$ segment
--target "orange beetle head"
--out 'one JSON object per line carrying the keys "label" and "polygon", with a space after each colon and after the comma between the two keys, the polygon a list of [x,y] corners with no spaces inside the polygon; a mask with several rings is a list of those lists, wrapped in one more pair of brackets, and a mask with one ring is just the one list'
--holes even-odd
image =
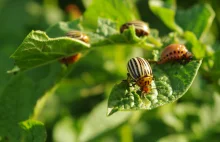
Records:
{"label": "orange beetle head", "polygon": [[151,83],[153,78],[153,76],[146,76],[141,78],[137,81],[137,85],[140,86],[141,90],[146,93],[149,93],[151,87]]}

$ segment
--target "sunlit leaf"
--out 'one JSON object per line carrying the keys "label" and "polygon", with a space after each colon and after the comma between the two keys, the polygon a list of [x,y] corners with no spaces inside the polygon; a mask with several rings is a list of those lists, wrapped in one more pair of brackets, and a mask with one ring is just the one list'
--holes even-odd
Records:
{"label": "sunlit leaf", "polygon": [[147,110],[155,108],[166,104],[175,101],[184,95],[184,93],[188,90],[192,83],[202,62],[201,60],[195,60],[197,61],[192,61],[185,65],[182,65],[178,63],[174,64],[166,63],[168,64],[156,65],[152,65],[153,70],[154,80],[151,84],[152,89],[151,93],[146,95],[145,98],[141,98],[141,93],[139,88],[137,85],[134,87],[130,86],[128,82],[126,80],[121,82],[121,83],[115,85],[110,95],[108,102],[108,115],[110,115],[117,111],[132,110],[139,110],[143,109]]}
{"label": "sunlit leaf", "polygon": [[29,33],[22,43],[18,48],[11,56],[15,61],[15,63],[21,70],[25,70],[39,66],[41,66],[60,59],[63,57],[72,55],[72,54],[84,51],[89,48],[89,45],[81,41],[71,38],[65,37],[53,38],[49,38],[46,34],[46,33],[39,31],[31,31],[33,32]]}
{"label": "sunlit leaf", "polygon": [[161,0],[150,0],[149,3],[150,8],[152,12],[160,18],[165,25],[171,29],[172,29],[180,33],[182,32],[182,31],[181,27],[178,26],[175,21],[175,10],[173,2],[174,4],[174,2],[167,1],[165,2]]}
{"label": "sunlit leaf", "polygon": [[201,126],[203,130],[204,131],[208,131],[213,128],[217,126],[216,125],[220,124],[220,112],[218,110],[220,99],[220,97],[218,93],[211,94],[214,96],[212,96],[214,101],[214,105],[213,106],[207,105],[202,106],[200,109],[200,114],[199,112],[200,116]]}
{"label": "sunlit leaf", "polygon": [[187,45],[190,45],[186,47],[188,48],[187,49],[190,51],[192,51],[193,55],[198,59],[200,59],[204,57],[205,55],[206,49],[205,45],[200,42],[199,41],[196,36],[196,35],[191,32],[187,31],[184,33],[184,37],[187,41]]}
{"label": "sunlit leaf", "polygon": [[158,31],[155,29],[154,29],[151,31],[149,36],[145,37],[140,37],[136,36],[135,30],[135,26],[131,26],[122,33],[119,33],[119,29],[116,28],[116,23],[108,19],[100,18],[98,20],[98,27],[96,31],[98,32],[94,33],[88,33],[89,36],[92,40],[92,46],[94,47],[98,46],[99,47],[119,44],[121,45],[128,46],[132,46],[136,45],[145,48],[160,47],[161,45],[161,43],[160,39],[158,35]]}
{"label": "sunlit leaf", "polygon": [[198,4],[186,10],[177,10],[176,19],[178,25],[182,27],[185,31],[190,31],[194,33],[198,39],[209,29],[212,23],[215,16],[215,14],[213,10],[210,6],[211,5],[205,4]]}
{"label": "sunlit leaf", "polygon": [[73,119],[72,119],[68,117],[67,117],[63,119],[57,123],[56,123],[53,133],[53,138],[55,142],[65,141],[66,142],[71,142],[76,141],[76,131],[74,129],[74,123]]}
{"label": "sunlit leaf", "polygon": [[158,142],[168,142],[173,141],[184,142],[188,142],[188,139],[186,135],[182,134],[174,134],[170,135],[163,137],[158,140]]}
{"label": "sunlit leaf", "polygon": [[98,28],[96,30],[97,33],[102,36],[107,37],[114,34],[118,33],[117,26],[116,22],[114,22],[108,19],[100,18],[98,20]]}
{"label": "sunlit leaf", "polygon": [[106,107],[107,103],[108,102],[104,101],[97,106],[93,110],[89,115],[87,119],[86,119],[79,137],[79,141],[90,141],[98,136],[99,136],[104,133],[114,129],[115,128],[124,123],[130,118],[131,114],[131,112],[129,112],[119,113],[118,115],[114,115],[110,117],[108,117],[104,114],[106,114]]}
{"label": "sunlit leaf", "polygon": [[36,121],[32,120],[28,120],[23,122],[22,123],[21,121],[20,126],[22,129],[23,130],[22,135],[21,137],[22,141],[27,142],[41,142],[46,141],[46,131],[44,126],[43,123]]}
{"label": "sunlit leaf", "polygon": [[66,33],[72,30],[80,30],[83,28],[80,25],[80,20],[73,20],[75,21],[65,22],[60,22],[50,27],[46,30],[46,33],[50,38],[61,37],[65,35],[66,35]]}
{"label": "sunlit leaf", "polygon": [[120,0],[121,1],[115,0],[104,0],[106,1],[100,0],[93,0],[91,5],[88,8],[84,14],[83,19],[83,25],[88,28],[95,29],[97,25],[97,23],[98,17],[107,18],[112,20],[117,21],[117,27],[121,25],[126,22],[133,20],[138,17],[137,14],[136,10],[133,6],[132,8],[133,3],[132,1]]}

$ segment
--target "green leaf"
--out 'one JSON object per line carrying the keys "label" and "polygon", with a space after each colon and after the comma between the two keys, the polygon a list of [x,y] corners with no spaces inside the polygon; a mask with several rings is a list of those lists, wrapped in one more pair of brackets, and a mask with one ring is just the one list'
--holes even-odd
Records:
{"label": "green leaf", "polygon": [[166,2],[159,0],[150,0],[149,3],[150,8],[153,13],[160,18],[165,25],[171,29],[176,31],[180,33],[182,33],[183,32],[181,28],[181,27],[178,26],[175,21],[175,13],[174,2],[170,1],[166,1]]}
{"label": "green leaf", "polygon": [[150,32],[150,33],[146,39],[147,44],[146,42],[146,44],[150,47],[161,47],[162,45],[161,39],[160,39],[159,35],[159,31],[155,29],[151,29]]}
{"label": "green leaf", "polygon": [[140,110],[142,109],[149,110],[175,101],[184,95],[184,93],[188,90],[192,83],[202,62],[201,60],[194,60],[185,65],[182,65],[178,63],[173,64],[169,63],[164,64],[160,65],[152,65],[154,79],[151,84],[152,91],[143,98],[141,98],[141,92],[138,86],[136,85],[133,87],[125,80],[120,83],[115,85],[109,97],[108,104],[108,116],[118,111],[133,110]]}
{"label": "green leaf", "polygon": [[53,137],[54,141],[59,142],[63,141],[68,142],[72,142],[76,141],[77,133],[75,129],[74,128],[74,121],[73,119],[69,117],[66,117],[64,118],[58,122],[56,124],[53,130]]}
{"label": "green leaf", "polygon": [[205,32],[208,31],[211,26],[212,23],[215,16],[215,14],[213,10],[210,5],[206,4],[198,4],[187,10],[177,10],[176,19],[178,25],[182,27],[185,31],[190,31],[194,33],[199,40]]}
{"label": "green leaf", "polygon": [[91,43],[93,47],[99,47],[115,45],[115,44],[119,45],[134,46],[134,44],[135,44],[144,48],[160,47],[162,45],[159,37],[158,36],[158,31],[154,29],[152,30],[151,31],[150,35],[146,37],[140,37],[136,36],[135,30],[135,26],[131,26],[122,33],[123,34],[119,33],[119,29],[116,29],[116,22],[114,22],[108,19],[100,18],[98,20],[98,27],[96,31],[98,32],[94,33],[88,33],[88,34],[91,39]]}
{"label": "green leaf", "polygon": [[220,105],[220,94],[218,93],[214,93],[214,98],[213,96],[214,102],[213,111],[212,116],[213,114],[213,122],[216,123],[220,123],[220,113],[219,109]]}
{"label": "green leaf", "polygon": [[40,67],[26,72],[22,72],[15,75],[8,80],[10,81],[5,80],[6,84],[0,93],[0,129],[0,135],[9,139],[9,141],[20,137],[20,134],[16,131],[18,131],[18,123],[28,119],[33,114],[34,108],[36,104],[38,99],[40,98],[58,82],[61,78],[61,70],[60,66],[57,62],[56,64],[52,64]]}
{"label": "green leaf", "polygon": [[[33,31],[26,37],[22,43],[18,48],[11,56],[15,61],[15,65],[16,64],[20,70],[25,70],[47,64],[53,61],[56,61],[64,57],[72,55],[87,50],[90,46],[90,45],[78,40],[66,37],[58,37],[59,36],[64,36],[66,32],[73,28],[77,29],[79,25],[79,21],[72,21],[74,22],[63,23],[59,23],[51,27],[46,32],[53,37],[57,37],[58,38],[49,38],[44,32],[38,31]],[[84,32],[90,37],[90,42],[94,48],[97,47],[109,46],[114,44],[121,44],[129,46],[133,46],[134,44],[141,45],[141,47],[149,48],[162,46],[160,40],[158,37],[158,31],[153,29],[153,32],[147,37],[140,38],[136,36],[134,26],[131,26],[121,34],[119,32],[116,28],[116,23],[107,19],[99,18],[97,31],[96,33],[88,32]],[[9,73],[14,71],[12,69]]]}
{"label": "green leaf", "polygon": [[[198,112],[199,108],[197,107],[195,103],[191,102],[183,102],[177,105],[175,105],[175,110],[174,108],[175,115],[183,121],[187,116],[188,115],[197,115],[199,114],[195,112]],[[194,83],[195,85],[196,80]],[[193,86],[192,87],[193,89]]]}
{"label": "green leaf", "polygon": [[[31,25],[33,23],[31,22],[36,23],[39,19],[40,21],[40,17],[42,9],[37,9],[34,16],[29,10],[29,7],[32,6],[32,11],[33,13],[35,7],[31,5],[33,4],[33,3],[38,6],[40,6],[36,3],[33,2],[35,1],[24,0],[20,1],[6,0],[6,1],[2,3],[2,0],[1,0],[0,9],[0,18],[1,24],[0,28],[1,34],[0,33],[1,44],[4,43],[9,44],[14,42],[17,44],[27,32],[27,25]],[[10,39],[10,38],[12,34],[14,38]],[[10,7],[13,7],[13,10],[10,9]],[[12,18],[7,18],[9,17],[14,17]]]}
{"label": "green leaf", "polygon": [[204,131],[208,131],[214,127],[216,127],[219,123],[220,125],[220,114],[219,109],[220,97],[219,93],[213,93],[212,96],[213,94],[212,98],[213,96],[214,103],[211,107],[211,105],[205,105],[200,108],[200,112],[199,114],[201,123],[200,125]]}
{"label": "green leaf", "polygon": [[[195,113],[199,115],[199,122],[195,123],[194,122],[193,129],[192,129],[195,136],[192,137],[193,138],[197,137],[197,139],[208,141],[214,141],[219,138],[218,137],[217,133],[219,133],[220,115],[219,107],[220,99],[220,94],[216,92],[210,93],[209,91],[209,94],[212,99],[212,103],[205,103],[199,108],[197,113]],[[211,140],[210,139],[211,137]]]}
{"label": "green leaf", "polygon": [[79,141],[91,141],[91,140],[96,138],[102,134],[103,134],[110,131],[124,123],[131,117],[131,112],[121,113],[117,114],[119,115],[114,115],[110,117],[107,117],[105,114],[107,102],[105,101],[103,101],[95,107],[91,113],[90,113],[85,121],[81,132],[79,136]]}
{"label": "green leaf", "polygon": [[130,26],[128,30],[125,30],[122,34],[118,33],[110,36],[106,38],[103,35],[102,40],[100,40],[96,43],[95,43],[92,45],[97,47],[100,46],[107,46],[115,44],[125,44],[123,45],[130,44],[136,44],[140,43],[141,45],[141,42],[145,42],[143,41],[147,39],[145,38],[141,38],[137,37],[135,32],[135,28],[134,26]]}
{"label": "green leaf", "polygon": [[50,27],[46,30],[46,34],[51,38],[60,37],[66,35],[66,33],[72,30],[80,30],[81,32],[82,28],[80,24],[80,20],[73,20],[75,21],[65,22],[60,22]]}
{"label": "green leaf", "polygon": [[13,64],[13,61],[8,60],[8,56],[12,53],[14,49],[9,46],[1,46],[0,51],[0,66],[1,64],[0,76],[1,80],[0,78],[0,96],[1,98],[1,93],[4,89],[5,86],[7,86],[7,84],[11,77],[11,75],[6,74],[8,68],[11,68]]}
{"label": "green leaf", "polygon": [[71,38],[68,37],[50,38],[44,32],[40,31],[31,31],[33,32],[29,33],[22,43],[18,48],[11,56],[15,61],[15,63],[21,70],[25,70],[39,66],[47,64],[53,61],[59,60],[63,57],[72,55],[76,53],[84,51],[89,48],[89,45],[81,41]]}
{"label": "green leaf", "polygon": [[22,123],[21,121],[20,126],[23,130],[22,137],[22,141],[27,142],[42,142],[46,141],[46,131],[44,125],[40,122],[32,120],[28,120],[23,122]]}
{"label": "green leaf", "polygon": [[[77,29],[79,25],[79,21],[72,21],[74,22],[63,23],[59,23],[51,27],[47,31],[47,33],[56,38],[49,38],[44,32],[38,31],[33,31],[26,37],[22,43],[18,48],[11,56],[15,61],[15,63],[18,67],[7,72],[9,73],[17,70],[20,68],[21,71],[47,64],[53,61],[56,61],[62,58],[81,52],[81,53],[86,50],[90,47],[90,45],[78,40],[64,36],[67,31],[71,30],[73,28]],[[99,18],[97,31],[96,33],[84,32],[90,37],[90,42],[94,48],[97,47],[109,46],[114,44],[120,44],[128,46],[132,46],[136,44],[142,47],[147,48],[157,47],[161,46],[160,38],[159,40],[158,35],[158,31],[153,29],[153,32],[147,37],[140,38],[136,36],[135,31],[135,27],[131,26],[121,34],[119,32],[116,28],[116,23],[107,19]],[[58,37],[59,36],[63,36],[64,37]]]}
{"label": "green leaf", "polygon": [[213,56],[214,58],[214,64],[211,71],[212,74],[210,74],[214,77],[213,78],[217,79],[217,76],[220,76],[220,61],[219,63],[220,59],[220,55],[219,57],[220,53],[220,49],[219,51],[220,47],[219,49],[220,45],[220,44],[216,44],[216,48],[217,48]]}
{"label": "green leaf", "polygon": [[183,121],[179,119],[173,114],[169,112],[165,112],[167,113],[163,115],[162,118],[163,122],[167,125],[174,129],[174,130],[178,132],[182,132],[184,129],[184,125]]}
{"label": "green leaf", "polygon": [[119,26],[128,21],[134,20],[137,16],[138,18],[136,10],[134,7],[132,7],[134,3],[130,1],[123,0],[117,1],[119,0],[104,0],[106,1],[100,0],[93,0],[91,5],[89,6],[84,14],[83,19],[83,25],[88,28],[95,29],[97,26],[97,21],[99,17],[106,18],[110,19],[114,21],[117,21],[117,25]]}
{"label": "green leaf", "polygon": [[170,135],[163,137],[158,140],[158,142],[168,142],[172,141],[183,142],[188,142],[188,139],[186,135],[182,134],[174,134]]}
{"label": "green leaf", "polygon": [[99,35],[106,37],[107,37],[114,34],[119,33],[118,29],[117,31],[116,28],[117,30],[117,26],[116,22],[110,21],[112,20],[102,18],[98,18],[98,27],[96,31]]}
{"label": "green leaf", "polygon": [[108,19],[100,18],[99,17],[97,22],[98,24],[98,28],[97,26],[96,32],[93,32],[83,31],[83,28],[80,23],[80,20],[76,20],[68,22],[60,22],[54,25],[49,28],[48,28],[46,32],[49,37],[60,37],[66,35],[67,32],[73,30],[77,30],[82,31],[89,36],[90,42],[91,44],[99,42],[102,40],[106,39],[105,38],[115,34],[118,34],[119,32],[116,27],[116,22],[112,21]]}
{"label": "green leaf", "polygon": [[188,43],[185,45],[187,45],[187,49],[190,51],[192,51],[193,55],[198,59],[200,59],[204,57],[206,52],[206,48],[205,45],[199,42],[195,34],[191,32],[187,31],[184,33],[184,38],[186,39]]}
{"label": "green leaf", "polygon": [[120,132],[121,142],[133,142],[133,129],[132,124],[131,126],[128,122],[127,124],[125,124],[120,128]]}

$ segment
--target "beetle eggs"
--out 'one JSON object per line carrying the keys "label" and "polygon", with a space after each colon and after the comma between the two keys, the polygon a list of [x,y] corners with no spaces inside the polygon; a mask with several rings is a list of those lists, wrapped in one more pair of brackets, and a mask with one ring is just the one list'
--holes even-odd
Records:
{"label": "beetle eggs", "polygon": [[189,52],[185,46],[186,45],[180,44],[171,44],[164,48],[164,49],[161,54],[160,59],[158,62],[158,64],[162,64],[167,62],[170,61],[184,61],[189,62],[192,58],[193,56],[191,52]]}
{"label": "beetle eggs", "polygon": [[148,26],[145,22],[141,21],[130,21],[132,22],[128,22],[124,24],[120,27],[120,33],[121,33],[125,32],[123,31],[129,28],[129,26],[134,25],[136,34],[138,37],[145,36],[149,35],[150,31],[149,27]]}
{"label": "beetle eggs", "polygon": [[152,81],[153,77],[152,70],[150,65],[146,59],[139,57],[134,57],[136,58],[132,58],[128,61],[127,68],[128,72],[131,77],[136,83],[140,88],[142,92],[149,93],[150,91],[150,85]]}

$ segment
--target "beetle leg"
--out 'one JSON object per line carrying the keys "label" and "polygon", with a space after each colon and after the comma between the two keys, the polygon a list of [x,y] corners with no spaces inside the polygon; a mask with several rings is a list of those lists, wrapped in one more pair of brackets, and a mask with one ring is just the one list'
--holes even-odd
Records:
{"label": "beetle leg", "polygon": [[189,63],[192,59],[193,58],[186,58],[185,56],[185,64]]}
{"label": "beetle leg", "polygon": [[66,67],[68,67],[68,62],[66,57],[65,57],[60,60],[60,61],[65,64]]}
{"label": "beetle leg", "polygon": [[141,98],[144,98],[145,96],[144,91],[142,91],[141,94]]}
{"label": "beetle leg", "polygon": [[182,65],[184,65],[188,63],[191,59],[186,57],[186,54],[184,54],[182,60]]}
{"label": "beetle leg", "polygon": [[183,58],[181,61],[181,64],[184,65],[188,63],[187,59]]}
{"label": "beetle leg", "polygon": [[145,91],[141,91],[141,98],[145,98],[146,92]]}

